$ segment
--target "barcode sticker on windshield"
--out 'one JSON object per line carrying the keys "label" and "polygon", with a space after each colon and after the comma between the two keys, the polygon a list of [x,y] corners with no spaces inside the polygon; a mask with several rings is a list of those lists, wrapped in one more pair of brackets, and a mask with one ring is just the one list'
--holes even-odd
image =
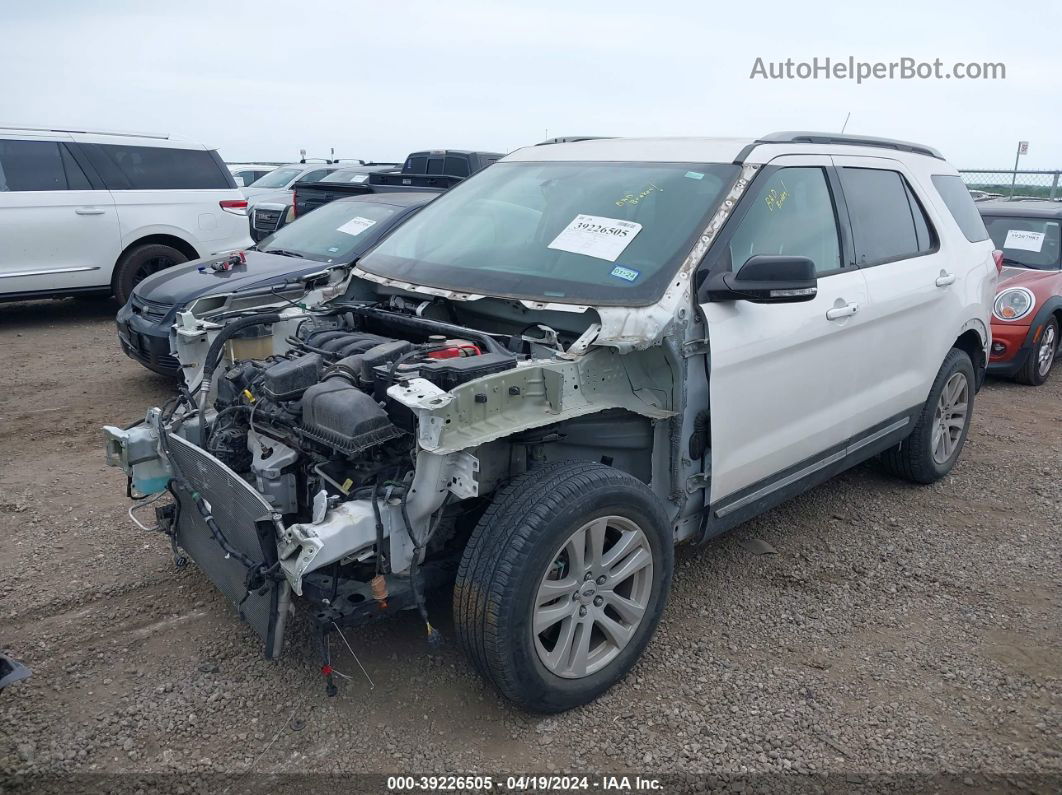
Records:
{"label": "barcode sticker on windshield", "polygon": [[1038,252],[1042,250],[1045,234],[1036,232],[1021,230],[1009,230],[1003,246],[1006,249],[1014,249]]}
{"label": "barcode sticker on windshield", "polygon": [[336,229],[338,231],[350,235],[355,236],[360,234],[377,222],[360,216],[356,216]]}
{"label": "barcode sticker on windshield", "polygon": [[590,256],[614,263],[643,227],[638,223],[598,216],[578,214],[571,223],[560,232],[547,247],[551,249]]}

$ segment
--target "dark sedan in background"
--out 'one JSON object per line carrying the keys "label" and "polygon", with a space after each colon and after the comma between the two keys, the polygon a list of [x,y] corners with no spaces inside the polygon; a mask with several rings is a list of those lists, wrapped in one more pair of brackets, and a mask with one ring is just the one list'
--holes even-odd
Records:
{"label": "dark sedan in background", "polygon": [[352,263],[387,233],[439,194],[433,193],[392,193],[358,195],[330,203],[286,226],[245,252],[245,261],[228,267],[226,256],[188,262],[153,274],[135,286],[127,303],[119,310],[116,319],[120,344],[125,353],[155,373],[174,377],[178,371],[178,361],[170,353],[170,331],[178,313],[196,299],[217,298],[220,307],[238,308],[242,299],[260,301],[260,295],[272,293],[289,298],[302,294],[301,278],[331,266]]}

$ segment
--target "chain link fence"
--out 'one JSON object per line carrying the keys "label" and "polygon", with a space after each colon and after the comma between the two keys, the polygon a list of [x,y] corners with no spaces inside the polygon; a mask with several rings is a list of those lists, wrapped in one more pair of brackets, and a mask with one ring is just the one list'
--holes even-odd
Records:
{"label": "chain link fence", "polygon": [[991,197],[1042,199],[1056,200],[1062,198],[1062,171],[1000,170],[974,170],[960,169],[960,173],[970,191],[980,191]]}

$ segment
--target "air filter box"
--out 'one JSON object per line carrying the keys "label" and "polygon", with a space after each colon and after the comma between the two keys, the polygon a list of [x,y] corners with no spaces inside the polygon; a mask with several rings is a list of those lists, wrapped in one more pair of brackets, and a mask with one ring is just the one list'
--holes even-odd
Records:
{"label": "air filter box", "polygon": [[313,353],[292,359],[283,360],[266,368],[261,381],[261,388],[265,395],[275,401],[288,401],[297,399],[310,387],[320,381],[323,359],[319,354]]}

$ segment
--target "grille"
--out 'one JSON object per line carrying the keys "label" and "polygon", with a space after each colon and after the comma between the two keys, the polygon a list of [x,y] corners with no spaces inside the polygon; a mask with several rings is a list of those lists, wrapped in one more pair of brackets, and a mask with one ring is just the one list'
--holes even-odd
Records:
{"label": "grille", "polygon": [[282,214],[282,210],[260,209],[254,210],[254,228],[259,231],[266,232],[272,232],[276,230]]}
{"label": "grille", "polygon": [[173,306],[169,304],[148,300],[134,294],[132,297],[132,305],[133,311],[148,319],[157,320],[162,320],[172,310]]}
{"label": "grille", "polygon": [[[257,522],[270,519],[272,511],[270,504],[234,472],[213,456],[177,436],[169,436],[172,458],[189,484],[206,502],[215,521],[229,543],[256,563],[263,561],[275,541],[271,533],[263,540],[259,535]],[[246,569],[242,564],[226,555],[200,514],[190,494],[178,488],[180,507],[177,541],[235,608],[246,595]],[[264,594],[251,593],[241,605],[241,616],[266,643],[266,656],[273,657],[279,653],[281,639],[277,624],[285,607],[288,584],[274,582]]]}

